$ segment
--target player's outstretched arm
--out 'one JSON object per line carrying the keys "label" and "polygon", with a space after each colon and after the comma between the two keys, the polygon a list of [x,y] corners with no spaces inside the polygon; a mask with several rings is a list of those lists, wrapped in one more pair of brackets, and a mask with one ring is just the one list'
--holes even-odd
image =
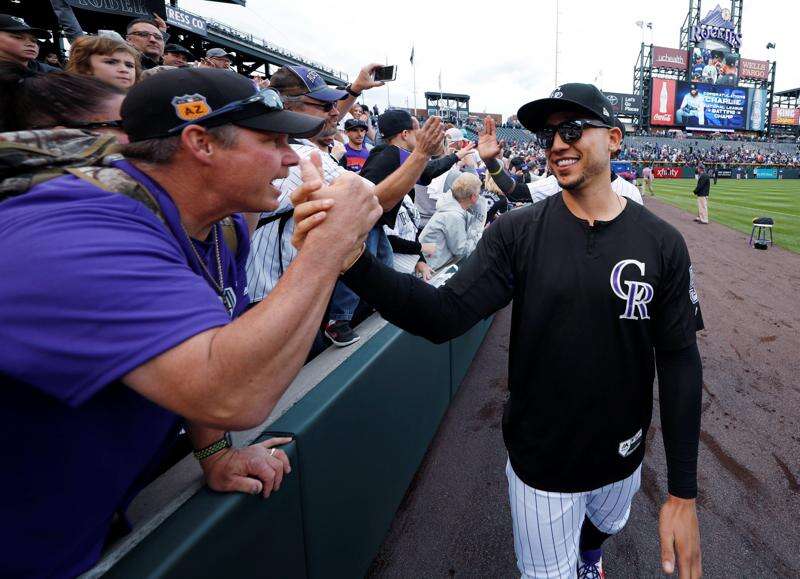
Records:
{"label": "player's outstretched arm", "polygon": [[702,368],[698,346],[694,343],[687,347],[676,351],[657,351],[656,355],[659,383],[659,391],[663,437],[667,459],[669,497],[660,512],[659,525],[662,566],[665,573],[672,574],[677,566],[680,578],[699,578],[702,573],[699,527],[695,501],[697,494],[697,462],[700,426],[702,382]]}
{"label": "player's outstretched arm", "polygon": [[[411,275],[399,273],[381,263],[359,244],[345,263],[345,271],[341,279],[362,298],[378,310],[387,320],[409,332],[440,343],[461,335],[478,322],[508,304],[512,298],[514,285],[513,256],[515,243],[519,238],[514,225],[523,221],[506,218],[487,229],[472,255],[460,263],[458,272],[441,288],[437,288]],[[293,196],[296,223],[293,244],[298,248],[303,245],[307,233],[326,220],[325,212],[314,205],[324,201],[324,191],[322,195]]]}

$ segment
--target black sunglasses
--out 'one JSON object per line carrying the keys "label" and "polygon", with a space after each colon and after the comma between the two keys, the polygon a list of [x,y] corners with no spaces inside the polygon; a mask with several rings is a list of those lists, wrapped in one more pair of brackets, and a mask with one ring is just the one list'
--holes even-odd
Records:
{"label": "black sunglasses", "polygon": [[555,126],[546,126],[539,130],[535,133],[537,141],[542,148],[547,149],[551,149],[557,132],[561,138],[565,143],[570,144],[577,141],[581,138],[586,127],[597,128],[615,128],[600,121],[587,119],[576,119],[562,122]]}
{"label": "black sunglasses", "polygon": [[208,127],[219,126],[233,121],[242,120],[258,116],[266,112],[280,111],[284,109],[280,96],[275,90],[267,88],[259,91],[250,97],[237,101],[232,102],[198,119],[187,121],[168,130],[166,135],[173,135],[179,133],[189,125],[199,125]]}
{"label": "black sunglasses", "polygon": [[332,111],[336,107],[336,103],[332,102],[319,103],[315,103],[303,100],[301,100],[302,103],[308,106],[316,107],[322,110],[326,113]]}

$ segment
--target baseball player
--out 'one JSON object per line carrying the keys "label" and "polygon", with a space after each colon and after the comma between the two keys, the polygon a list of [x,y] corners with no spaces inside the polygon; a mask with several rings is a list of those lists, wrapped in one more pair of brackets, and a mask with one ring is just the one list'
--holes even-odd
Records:
{"label": "baseball player", "polygon": [[[517,116],[545,147],[548,164],[563,191],[540,202],[499,217],[485,232],[475,251],[440,289],[384,266],[362,248],[355,248],[342,279],[392,323],[438,343],[450,340],[513,301],[509,359],[509,398],[503,416],[503,434],[508,453],[507,472],[517,564],[523,577],[602,577],[602,543],[626,525],[632,500],[639,487],[647,432],[651,422],[653,379],[657,368],[669,494],[659,520],[663,572],[673,573],[677,564],[682,579],[701,576],[699,532],[695,507],[702,371],[695,333],[703,324],[686,244],[678,231],[642,206],[614,193],[609,182],[610,158],[622,139],[605,96],[591,84],[564,84],[546,98],[527,103]],[[500,145],[489,122],[479,140],[478,150],[491,175],[500,174]]]}

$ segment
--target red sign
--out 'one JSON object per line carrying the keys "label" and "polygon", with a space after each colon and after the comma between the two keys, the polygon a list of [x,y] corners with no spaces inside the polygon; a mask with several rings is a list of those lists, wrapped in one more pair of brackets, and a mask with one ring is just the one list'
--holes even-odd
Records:
{"label": "red sign", "polygon": [[682,169],[679,167],[666,167],[661,166],[653,168],[653,174],[655,178],[668,179],[674,179],[681,178],[682,174]]}
{"label": "red sign", "polygon": [[769,77],[770,66],[768,61],[753,60],[741,58],[739,65],[739,77],[744,79],[767,80]]}
{"label": "red sign", "polygon": [[668,69],[685,71],[688,67],[689,60],[688,51],[676,49],[654,46],[652,49],[652,68]]}
{"label": "red sign", "polygon": [[650,117],[650,125],[659,125],[672,126],[676,124],[675,117],[676,81],[672,79],[653,78],[652,83]]}
{"label": "red sign", "polygon": [[771,124],[780,125],[796,125],[800,124],[800,109],[794,108],[788,108],[773,106],[770,119]]}

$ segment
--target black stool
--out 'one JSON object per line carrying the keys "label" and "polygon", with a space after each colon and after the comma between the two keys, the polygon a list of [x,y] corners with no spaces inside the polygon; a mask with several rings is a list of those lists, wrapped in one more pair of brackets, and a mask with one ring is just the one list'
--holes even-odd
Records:
{"label": "black stool", "polygon": [[769,217],[759,217],[752,220],[753,225],[749,242],[749,245],[753,246],[756,249],[764,250],[768,249],[769,245],[773,245],[773,236],[772,231],[774,224],[774,220]]}

